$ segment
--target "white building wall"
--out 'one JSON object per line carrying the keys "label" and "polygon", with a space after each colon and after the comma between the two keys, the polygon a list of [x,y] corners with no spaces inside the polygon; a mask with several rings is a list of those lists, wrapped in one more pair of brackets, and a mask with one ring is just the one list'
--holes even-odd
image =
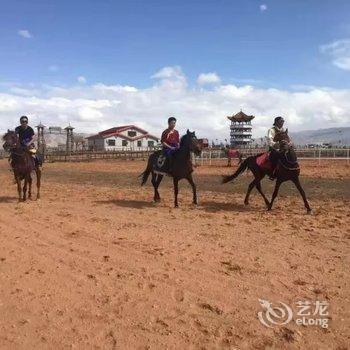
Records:
{"label": "white building wall", "polygon": [[[127,142],[127,146],[123,146],[123,138],[114,136],[110,137],[103,139],[104,138],[89,140],[89,149],[93,148],[94,150],[98,151],[129,150],[146,150],[149,148],[148,141],[152,141],[154,146],[158,145],[156,141],[150,138],[146,137],[133,141],[126,140]],[[115,144],[114,146],[109,146],[109,140],[114,140]]]}

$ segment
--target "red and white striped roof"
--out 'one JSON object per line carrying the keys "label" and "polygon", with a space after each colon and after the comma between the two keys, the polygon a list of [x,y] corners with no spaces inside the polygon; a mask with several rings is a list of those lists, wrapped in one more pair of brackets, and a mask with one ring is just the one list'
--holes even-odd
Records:
{"label": "red and white striped roof", "polygon": [[[126,125],[124,126],[114,127],[100,132],[87,138],[88,139],[90,140],[103,138],[103,139],[111,137],[118,137],[131,141],[133,141],[144,138],[146,137],[154,140],[158,142],[159,138],[155,136],[150,134],[145,130],[134,125]],[[125,131],[130,131],[128,130],[132,130],[140,132],[143,135],[135,136],[137,137],[132,137],[125,135],[121,133]]]}

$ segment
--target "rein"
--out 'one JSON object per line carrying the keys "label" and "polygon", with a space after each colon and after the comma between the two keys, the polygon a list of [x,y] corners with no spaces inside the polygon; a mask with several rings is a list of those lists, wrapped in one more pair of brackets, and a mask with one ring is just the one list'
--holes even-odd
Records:
{"label": "rein", "polygon": [[286,160],[286,162],[292,166],[293,166],[294,163],[294,167],[289,167],[283,163],[281,159],[279,159],[279,164],[283,166],[285,169],[290,170],[300,170],[300,167],[297,161],[292,161],[288,159],[288,155],[289,151],[285,151],[284,154],[284,156]]}

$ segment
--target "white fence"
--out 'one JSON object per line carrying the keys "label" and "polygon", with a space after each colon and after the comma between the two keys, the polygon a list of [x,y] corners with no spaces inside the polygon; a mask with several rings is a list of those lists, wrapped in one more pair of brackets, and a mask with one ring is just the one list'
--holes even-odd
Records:
{"label": "white fence", "polygon": [[[345,161],[350,165],[350,149],[296,149],[296,153],[299,160],[316,160],[320,165],[323,160],[338,160]],[[222,150],[210,150],[210,149],[202,152],[201,156],[194,158],[197,165],[213,165],[219,162],[227,161],[228,159],[226,151]],[[241,149],[239,151],[243,158],[265,152],[267,151],[264,149]]]}
{"label": "white fence", "polygon": [[[146,159],[152,151],[127,151],[99,152],[81,151],[79,152],[74,152],[69,156],[62,152],[51,154],[46,154],[45,159],[47,161],[89,161],[97,159]],[[317,160],[319,165],[324,160],[338,160],[345,161],[350,165],[350,149],[296,149],[298,160]],[[228,161],[227,152],[223,150],[209,149],[202,151],[201,156],[195,158],[196,165],[213,165]],[[241,149],[239,151],[243,158],[265,152],[265,149]],[[0,151],[0,159],[8,156],[4,151]]]}

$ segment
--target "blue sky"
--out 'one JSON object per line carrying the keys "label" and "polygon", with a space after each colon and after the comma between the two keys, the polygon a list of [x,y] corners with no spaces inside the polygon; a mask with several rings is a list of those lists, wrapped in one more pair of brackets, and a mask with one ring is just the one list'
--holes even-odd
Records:
{"label": "blue sky", "polygon": [[244,1],[222,0],[132,1],[82,0],[66,1],[34,0],[28,1],[0,0],[0,131],[16,124],[19,116],[26,113],[34,124],[40,120],[49,125],[73,123],[80,131],[91,132],[126,123],[134,123],[160,134],[169,115],[178,116],[180,132],[188,127],[198,130],[202,135],[225,139],[228,134],[227,116],[242,109],[248,114],[255,114],[254,135],[263,136],[275,116],[283,115],[292,131],[317,128],[350,126],[350,0],[282,0]]}
{"label": "blue sky", "polygon": [[[70,1],[33,1],[1,0],[0,24],[0,80],[31,83],[52,83],[69,84],[76,80],[77,75],[82,75],[92,82],[116,83],[147,86],[151,75],[162,67],[179,65],[192,82],[200,72],[215,71],[227,82],[242,84],[251,81],[259,85],[285,88],[301,84],[345,88],[350,87],[350,74],[340,70],[330,64],[329,57],[320,53],[319,47],[336,39],[350,36],[350,1],[340,0],[280,1],[234,1],[230,0],[204,1],[103,1],[80,0]],[[28,30],[32,38],[24,38],[17,33],[20,29]],[[266,10],[261,10],[260,5],[266,5]]]}

